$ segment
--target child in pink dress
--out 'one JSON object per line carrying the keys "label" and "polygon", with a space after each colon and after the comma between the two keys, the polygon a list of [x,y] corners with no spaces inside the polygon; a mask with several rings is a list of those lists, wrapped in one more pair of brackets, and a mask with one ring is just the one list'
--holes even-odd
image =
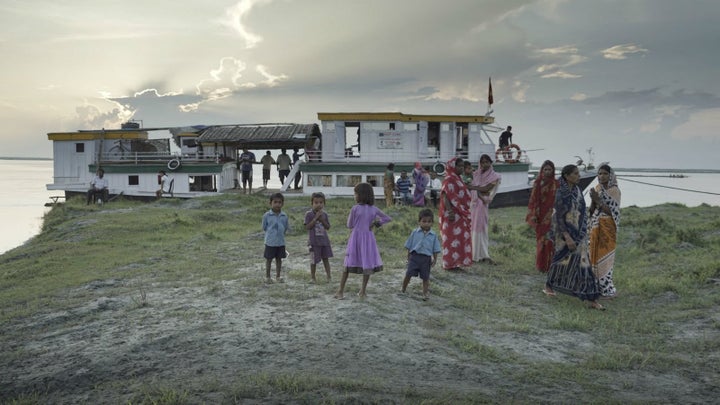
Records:
{"label": "child in pink dress", "polygon": [[383,270],[383,265],[372,227],[378,227],[391,221],[391,218],[374,205],[374,194],[372,186],[366,182],[356,185],[354,191],[357,204],[352,208],[347,221],[347,227],[353,230],[347,243],[347,248],[344,263],[345,269],[342,275],[339,289],[335,295],[336,299],[343,299],[346,281],[350,272],[364,275],[362,285],[358,296],[362,298],[366,297],[366,289],[370,275]]}

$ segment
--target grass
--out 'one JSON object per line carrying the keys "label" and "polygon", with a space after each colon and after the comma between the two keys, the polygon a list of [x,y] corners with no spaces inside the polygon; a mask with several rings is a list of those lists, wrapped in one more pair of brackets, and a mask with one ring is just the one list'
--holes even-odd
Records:
{"label": "grass", "polygon": [[[385,210],[394,220],[376,233],[386,269],[372,277],[367,302],[337,302],[330,298],[337,285],[348,231],[343,225],[353,201],[345,199],[328,199],[327,210],[333,226],[330,233],[336,255],[332,260],[333,282],[309,286],[303,219],[309,204],[306,198],[287,198],[285,208],[293,228],[287,238],[290,256],[283,264],[287,284],[265,287],[260,218],[269,207],[265,196],[224,195],[187,201],[168,199],[149,204],[120,200],[98,208],[73,199],[46,214],[41,234],[26,244],[0,256],[0,320],[5,326],[0,334],[0,376],[12,374],[48,355],[50,349],[36,345],[35,335],[59,337],[105,319],[106,314],[132,319],[137,328],[131,337],[166,356],[165,346],[184,352],[191,361],[183,366],[158,359],[150,366],[117,357],[117,369],[68,389],[61,375],[46,375],[43,387],[21,379],[0,385],[2,403],[42,403],[57,397],[69,402],[111,397],[113,402],[162,404],[268,402],[329,403],[422,403],[433,404],[495,402],[711,402],[716,396],[720,379],[720,319],[717,315],[720,304],[720,207],[687,207],[671,204],[647,208],[623,208],[615,272],[620,298],[608,303],[609,311],[590,311],[577,299],[561,296],[551,300],[540,293],[544,277],[534,270],[534,234],[524,222],[524,208],[495,209],[490,213],[491,253],[499,265],[478,267],[463,275],[434,270],[429,303],[411,298],[420,292],[420,281],[412,280],[406,300],[396,297],[404,268],[404,241],[417,222],[417,209],[402,206]],[[367,344],[395,347],[382,362],[363,350],[351,361],[342,346],[355,341],[340,337],[354,333],[365,337]],[[248,353],[249,368],[213,363],[234,357],[226,345],[242,347],[244,336],[252,336],[259,348]],[[281,335],[285,346],[305,348],[262,361],[252,360],[266,339]],[[408,378],[409,359],[436,365],[419,368],[420,380]],[[264,327],[252,323],[252,316],[273,317],[284,314]],[[360,278],[350,277],[347,295],[353,296]],[[124,355],[142,360],[143,350]],[[335,362],[344,362],[345,367],[330,371]],[[319,325],[308,329],[307,320]]]}

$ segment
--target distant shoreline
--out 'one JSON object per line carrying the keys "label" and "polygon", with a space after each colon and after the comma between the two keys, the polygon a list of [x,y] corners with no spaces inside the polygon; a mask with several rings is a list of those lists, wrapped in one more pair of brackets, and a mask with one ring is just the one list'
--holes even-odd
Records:
{"label": "distant shoreline", "polygon": [[0,160],[45,160],[49,161],[53,160],[52,158],[34,157],[4,157],[0,156]]}

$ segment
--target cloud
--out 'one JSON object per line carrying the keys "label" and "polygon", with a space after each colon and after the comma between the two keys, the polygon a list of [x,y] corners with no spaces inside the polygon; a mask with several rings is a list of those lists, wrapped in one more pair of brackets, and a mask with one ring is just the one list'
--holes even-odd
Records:
{"label": "cloud", "polygon": [[649,51],[634,44],[624,44],[622,45],[616,45],[610,48],[605,49],[601,51],[604,58],[614,60],[621,60],[626,59],[628,54],[641,53],[643,54]]}
{"label": "cloud", "polygon": [[586,99],[587,99],[587,95],[584,93],[574,93],[570,98],[571,100],[576,101],[582,101]]}
{"label": "cloud", "polygon": [[102,100],[113,104],[114,108],[104,112],[97,106],[88,102],[80,106],[77,106],[75,110],[76,115],[75,120],[77,126],[81,129],[115,128],[119,128],[121,123],[128,121],[134,115],[135,111],[128,106],[111,99],[104,99]]}
{"label": "cloud", "polygon": [[261,36],[254,33],[249,30],[244,23],[243,20],[255,6],[265,3],[269,3],[273,0],[241,0],[233,6],[227,9],[226,10],[226,18],[220,20],[220,23],[230,28],[238,34],[245,42],[245,49],[251,49],[257,46],[263,39]]}
{"label": "cloud", "polygon": [[582,77],[582,76],[577,74],[573,74],[563,71],[559,70],[557,71],[552,73],[546,74],[541,76],[541,78],[550,78],[569,79],[574,79]]}
{"label": "cloud", "polygon": [[579,51],[577,47],[569,45],[565,45],[557,47],[538,49],[535,52],[535,57],[544,60],[550,60],[553,62],[542,64],[534,70],[541,75],[539,76],[544,79],[576,79],[582,77],[581,75],[568,72],[566,69],[584,62],[589,58],[578,54]]}
{"label": "cloud", "polygon": [[720,126],[720,108],[714,108],[701,111],[691,114],[687,122],[674,128],[671,133],[672,138],[680,139],[703,138],[708,139],[720,140],[720,132],[717,131]]}
{"label": "cloud", "polygon": [[157,97],[164,97],[175,96],[183,94],[183,90],[172,92],[174,91],[169,91],[165,93],[160,93],[157,89],[153,88],[149,88],[134,93],[133,97],[143,97],[141,96],[150,97],[148,96]]}

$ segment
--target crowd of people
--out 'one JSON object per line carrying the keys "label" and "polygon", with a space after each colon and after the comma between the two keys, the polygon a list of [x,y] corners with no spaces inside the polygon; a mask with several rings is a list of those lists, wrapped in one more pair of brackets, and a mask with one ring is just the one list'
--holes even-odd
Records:
{"label": "crowd of people", "polygon": [[[293,149],[292,160],[286,149],[281,149],[281,152],[276,159],[272,157],[271,151],[268,150],[258,163],[254,153],[245,148],[238,158],[237,167],[240,172],[240,181],[237,183],[242,185],[243,193],[252,193],[253,169],[253,164],[262,164],[262,170],[263,187],[267,188],[267,184],[271,177],[271,170],[273,166],[276,166],[280,183],[284,184],[290,173],[292,168],[300,159],[306,153],[301,153],[297,147]],[[300,188],[302,177],[302,173],[297,171],[292,184],[295,190]]]}
{"label": "crowd of people", "polygon": [[[620,218],[620,193],[613,170],[607,165],[599,166],[597,186],[590,191],[591,203],[587,208],[582,191],[578,185],[580,177],[578,166],[572,165],[563,166],[560,176],[556,179],[554,162],[544,161],[533,184],[526,219],[536,236],[535,268],[547,276],[543,292],[550,297],[562,292],[589,302],[590,308],[605,309],[599,300],[613,298],[617,293],[612,279],[618,226]],[[384,179],[386,206],[391,207],[395,202],[395,193],[399,193],[399,202],[424,208],[418,212],[418,225],[406,240],[407,266],[401,290],[404,294],[412,277],[421,277],[424,300],[429,298],[430,269],[436,264],[439,254],[442,268],[447,271],[464,271],[474,263],[496,264],[489,254],[489,207],[500,185],[502,176],[493,169],[493,157],[483,153],[474,171],[471,163],[459,158],[452,158],[446,165],[445,177],[441,182],[436,174],[417,163],[412,172],[412,182],[405,171],[395,180],[393,163],[388,164]],[[362,283],[358,295],[365,298],[370,275],[383,270],[383,264],[373,231],[392,219],[374,205],[375,199],[372,184],[360,182],[354,189],[356,202],[347,218],[347,226],[351,231],[346,250],[344,268],[335,298],[343,299],[349,273],[362,274]],[[324,209],[326,201],[323,193],[312,193],[310,210],[306,212],[304,226],[308,233],[308,244],[311,255],[311,280],[316,283],[316,265],[322,261],[328,282],[331,278],[329,259],[333,254],[328,235],[330,221]],[[276,263],[276,282],[282,282],[281,263],[286,254],[284,236],[288,229],[287,216],[281,211],[285,199],[280,192],[270,196],[271,209],[262,217],[265,234],[266,282],[273,283],[270,273],[272,261]],[[438,207],[439,234],[433,232],[434,214],[429,206]],[[430,189],[430,202],[425,198]]]}

